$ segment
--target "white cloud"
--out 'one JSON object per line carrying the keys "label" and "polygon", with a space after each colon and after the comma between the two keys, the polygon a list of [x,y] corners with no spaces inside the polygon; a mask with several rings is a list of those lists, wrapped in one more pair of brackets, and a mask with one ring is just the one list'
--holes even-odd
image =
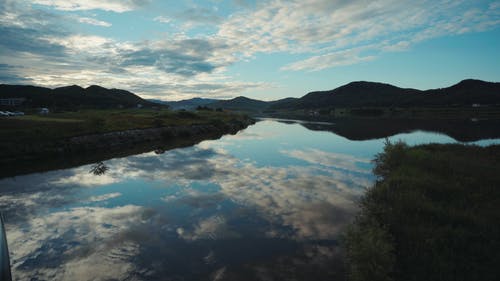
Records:
{"label": "white cloud", "polygon": [[120,13],[133,10],[150,2],[147,0],[109,0],[105,1],[95,0],[32,0],[32,2],[36,4],[50,6],[55,8],[55,9],[67,11],[88,10],[93,10],[98,9],[106,11],[111,11]]}
{"label": "white cloud", "polygon": [[62,176],[51,182],[53,184],[58,186],[69,185],[73,185],[91,187],[111,184],[117,181],[117,179],[107,173],[103,174],[104,175],[97,176],[89,172],[90,168],[88,166],[84,166],[76,170],[77,172],[71,175],[66,176]]}
{"label": "white cloud", "polygon": [[85,17],[81,17],[77,20],[81,23],[83,23],[98,26],[108,27],[112,26],[112,24],[108,22],[102,21],[92,18]]}
{"label": "white cloud", "polygon": [[[270,1],[262,4],[252,11],[245,11],[233,15],[221,25],[218,35],[226,40],[239,53],[244,57],[250,57],[259,52],[271,53],[276,52],[301,53],[310,56],[304,60],[292,63],[282,68],[284,70],[319,70],[327,68],[353,64],[374,59],[382,52],[408,49],[417,42],[440,36],[474,32],[492,28],[500,24],[498,5],[493,4],[475,3],[468,1],[400,1],[393,0],[371,1],[320,0],[296,1]],[[361,55],[359,49],[372,52],[370,55]]]}
{"label": "white cloud", "polygon": [[183,228],[182,231],[177,231],[178,235],[182,238],[187,240],[210,239],[215,240],[228,238],[226,234],[226,221],[223,216],[215,215],[201,220],[197,223],[192,231],[187,231]]}
{"label": "white cloud", "polygon": [[153,19],[153,20],[161,23],[170,23],[172,20],[170,18],[163,16],[158,16]]}
{"label": "white cloud", "polygon": [[[225,46],[219,40],[172,38],[150,42],[122,42],[100,36],[76,34],[60,36],[50,34],[39,38],[58,52],[59,56],[48,61],[43,57],[39,57],[40,61],[32,55],[23,54],[14,57],[17,64],[30,64],[30,69],[23,69],[23,75],[34,83],[41,86],[54,87],[76,84],[83,86],[98,84],[105,87],[114,87],[129,90],[141,95],[146,98],[160,98],[174,100],[190,98],[200,96],[215,98],[229,98],[240,95],[249,90],[271,88],[271,84],[259,82],[242,82],[222,74],[226,66],[232,63],[233,59],[223,54]],[[12,60],[11,55],[7,60]]]}
{"label": "white cloud", "polygon": [[307,149],[303,150],[284,150],[280,152],[291,157],[303,160],[312,164],[317,164],[329,167],[355,172],[370,174],[371,172],[370,168],[361,168],[358,164],[368,164],[371,162],[370,160],[352,156],[352,155],[328,152],[316,149]]}
{"label": "white cloud", "polygon": [[[25,224],[15,225],[9,225],[9,247],[11,251],[11,256],[13,276],[20,280],[28,280],[34,277],[53,280],[78,280],[85,276],[86,280],[106,280],[114,278],[124,279],[137,269],[132,258],[139,253],[139,247],[136,243],[120,237],[130,229],[137,226],[142,221],[143,207],[127,205],[113,208],[80,207],[28,219]],[[58,241],[49,252],[42,248],[52,245],[53,241]],[[36,266],[31,265],[33,260],[37,260]],[[53,266],[56,261],[58,266]]]}
{"label": "white cloud", "polygon": [[113,50],[111,45],[113,41],[109,39],[100,36],[84,35],[75,34],[65,37],[46,37],[45,39],[50,43],[59,45],[65,47],[65,51],[73,55],[81,54],[89,54],[93,55],[112,52]]}
{"label": "white cloud", "polygon": [[[256,90],[271,89],[273,84],[236,80],[229,71],[229,67],[239,62],[253,59],[261,53],[274,53],[299,54],[302,59],[275,66],[284,71],[315,71],[374,60],[384,52],[403,51],[411,49],[416,43],[436,37],[486,30],[500,26],[500,11],[498,1],[430,1],[389,0],[373,1],[357,0],[353,1],[339,0],[281,1],[270,0],[241,9],[234,10],[232,14],[221,16],[218,11],[200,7],[153,18],[156,22],[170,23],[172,18],[180,25],[202,25],[210,28],[211,32],[194,36],[182,33],[149,40],[132,42],[86,34],[76,34],[66,26],[76,18],[28,5],[21,5],[14,1],[0,2],[0,24],[4,29],[4,39],[0,44],[4,51],[0,55],[2,62],[11,66],[31,66],[12,68],[3,71],[5,84],[22,78],[39,85],[52,87],[73,84],[87,85],[98,84],[107,87],[118,87],[133,91],[145,97],[153,97],[174,100],[199,96],[219,98],[230,98]],[[109,1],[45,0],[37,0],[30,2],[65,10],[87,10],[98,9],[117,12],[125,12],[147,4],[146,0]],[[107,26],[111,23],[87,17],[76,19],[84,23]],[[193,15],[205,15],[193,20]]]}
{"label": "white cloud", "polygon": [[194,7],[185,10],[175,15],[175,18],[183,22],[183,28],[188,30],[194,27],[203,25],[204,26],[216,25],[220,23],[223,19],[222,17],[218,15],[217,10],[212,8]]}
{"label": "white cloud", "polygon": [[[129,90],[140,95],[144,98],[160,98],[170,100],[174,100],[187,99],[200,96],[212,98],[231,98],[237,96],[242,95],[247,91],[254,89],[270,89],[273,85],[259,82],[229,81],[225,78],[220,79],[216,76],[204,81],[197,81],[196,78],[203,79],[199,77],[179,77],[159,70],[154,67],[137,67],[132,66],[123,68],[123,73],[118,73],[110,74],[107,69],[97,66],[95,70],[86,69],[80,70],[62,68],[53,70],[51,73],[34,73],[29,76],[33,83],[42,86],[52,87],[65,86],[77,83],[79,85],[84,87],[96,84],[111,88],[117,88]],[[97,51],[102,51],[102,49],[94,49]]]}
{"label": "white cloud", "polygon": [[[151,153],[106,161],[109,170],[102,176],[89,175],[90,165],[78,168],[31,175],[1,181],[4,188],[0,201],[1,209],[8,212],[11,224],[7,225],[14,272],[18,279],[27,280],[35,276],[49,280],[75,280],[83,275],[90,280],[126,279],[148,270],[142,262],[150,247],[147,243],[168,240],[173,236],[187,241],[232,239],[243,235],[238,231],[246,231],[234,224],[234,218],[241,218],[241,214],[234,214],[233,209],[218,209],[223,201],[237,204],[239,208],[255,212],[254,217],[269,223],[257,223],[264,228],[254,230],[267,237],[303,240],[334,239],[357,210],[356,199],[371,182],[365,174],[356,173],[357,163],[365,163],[369,160],[314,149],[283,151],[288,155],[293,155],[309,162],[309,166],[260,166],[252,162],[236,158],[227,153],[217,153],[219,141],[207,141],[193,147],[170,150],[159,156]],[[154,184],[164,182],[166,186],[189,186],[193,188],[180,188],[162,198],[165,205],[188,204],[192,211],[185,219],[179,214],[181,220],[169,219],[172,213],[161,213],[135,205],[118,206],[112,208],[90,207],[71,207],[78,203],[99,202],[122,196],[118,192],[82,198],[81,187],[98,187],[103,183],[90,178],[98,179],[106,176],[106,182],[113,183],[137,179],[142,182],[151,180]],[[193,182],[201,182],[220,187],[217,193],[193,186]],[[223,139],[230,146],[241,141],[237,136],[228,136]],[[164,208],[155,206],[156,210],[163,212]],[[334,169],[339,165],[343,170]],[[215,212],[204,212],[209,209]]]}
{"label": "white cloud", "polygon": [[110,199],[116,198],[121,196],[122,194],[118,192],[114,192],[116,193],[110,193],[97,196],[92,196],[87,200],[90,202],[97,202],[106,201]]}
{"label": "white cloud", "polygon": [[292,63],[281,68],[283,70],[291,70],[295,71],[304,70],[317,71],[333,67],[351,65],[359,63],[365,61],[370,61],[376,58],[373,56],[363,56],[358,53],[358,51],[353,49],[354,50],[349,50],[330,53],[317,56],[313,56],[307,59],[300,61]]}
{"label": "white cloud", "polygon": [[[123,159],[111,160],[105,164],[110,168],[106,174],[107,182],[114,183],[125,180],[141,178],[151,180],[176,179],[176,185],[189,186],[194,181],[206,181],[219,185],[220,191],[216,194],[200,194],[188,188],[169,196],[160,198],[169,205],[175,202],[197,206],[217,206],[221,200],[230,200],[242,206],[246,206],[259,211],[259,215],[276,225],[292,228],[293,232],[282,233],[279,229],[268,233],[274,237],[285,237],[293,239],[327,239],[334,238],[357,210],[356,203],[357,198],[372,182],[370,173],[358,163],[367,164],[369,160],[336,153],[331,153],[315,149],[284,151],[280,152],[306,161],[311,165],[279,167],[259,166],[254,163],[237,159],[226,153],[218,154],[217,149],[217,142],[206,141],[199,145],[191,148],[167,151],[159,157],[155,155],[145,155]],[[228,228],[226,218],[220,214],[206,218],[202,218],[190,226],[181,226],[178,235],[186,240],[209,239],[222,239],[239,235]],[[74,169],[66,176],[60,176],[56,186],[90,186],[91,180],[87,178],[89,167]],[[229,145],[235,141],[239,141],[238,137],[228,136],[223,140]],[[112,195],[108,195],[96,199],[102,200]],[[97,186],[103,183],[94,182]]]}
{"label": "white cloud", "polygon": [[211,279],[212,281],[216,281],[223,280],[226,271],[226,267],[223,267],[217,270],[211,275]]}
{"label": "white cloud", "polygon": [[355,200],[365,185],[369,185],[369,182],[351,175],[344,174],[328,169],[329,176],[317,175],[318,170],[314,167],[289,167],[285,168],[269,167],[258,168],[249,163],[234,169],[237,165],[226,160],[211,159],[211,163],[219,171],[227,176],[212,179],[221,186],[221,192],[239,204],[256,208],[264,218],[278,225],[289,227],[294,230],[293,234],[276,231],[270,234],[275,237],[285,237],[295,239],[331,239],[336,237],[355,212],[356,208]]}

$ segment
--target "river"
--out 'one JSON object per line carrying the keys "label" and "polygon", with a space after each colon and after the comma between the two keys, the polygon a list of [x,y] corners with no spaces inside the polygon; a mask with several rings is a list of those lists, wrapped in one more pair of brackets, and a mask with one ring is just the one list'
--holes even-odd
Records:
{"label": "river", "polygon": [[[340,234],[357,212],[356,202],[376,178],[371,172],[373,156],[382,151],[385,139],[351,140],[331,132],[319,130],[314,123],[280,122],[270,119],[261,121],[234,135],[227,135],[217,140],[204,141],[194,146],[113,159],[92,165],[0,179],[0,208],[5,218],[14,280],[343,280],[343,262],[339,242]],[[443,134],[418,131],[391,136],[390,140],[403,140],[410,144],[435,142],[452,143],[457,141]],[[479,145],[499,143],[498,139],[477,141]]]}

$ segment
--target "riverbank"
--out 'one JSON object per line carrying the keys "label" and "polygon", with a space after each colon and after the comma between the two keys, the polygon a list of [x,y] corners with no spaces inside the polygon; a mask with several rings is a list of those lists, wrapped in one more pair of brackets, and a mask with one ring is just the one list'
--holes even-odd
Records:
{"label": "riverbank", "polygon": [[[0,178],[23,174],[77,166],[106,160],[111,158],[120,157],[151,151],[161,152],[172,148],[193,145],[205,139],[216,139],[226,134],[233,134],[256,122],[246,116],[227,113],[205,112],[137,111],[93,111],[80,114],[76,113],[53,115],[45,117],[35,116],[29,116],[2,120],[2,138],[0,144]],[[108,115],[112,119],[104,119]]]}
{"label": "riverbank", "polygon": [[337,108],[322,108],[303,110],[284,110],[264,111],[261,117],[266,117],[289,119],[330,122],[336,119],[343,118],[368,120],[373,119],[400,119],[423,120],[452,120],[456,119],[471,120],[500,120],[500,107],[496,106],[481,106],[479,107],[359,107]]}
{"label": "riverbank", "polygon": [[351,280],[493,280],[500,275],[500,270],[496,264],[500,257],[500,244],[498,240],[500,236],[500,188],[500,146],[479,147],[454,144],[442,145],[435,144],[410,147],[402,143],[386,144],[384,151],[376,157],[374,173],[379,177],[375,185],[368,191],[360,203],[361,211],[345,236],[345,245]]}

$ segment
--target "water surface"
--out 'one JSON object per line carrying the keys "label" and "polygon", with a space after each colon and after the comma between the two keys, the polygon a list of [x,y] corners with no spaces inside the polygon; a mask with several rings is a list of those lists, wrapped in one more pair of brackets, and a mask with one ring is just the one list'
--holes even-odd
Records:
{"label": "water surface", "polygon": [[[384,139],[352,141],[331,132],[313,131],[297,123],[286,124],[271,120],[264,120],[235,135],[228,135],[218,140],[202,142],[195,146],[167,151],[162,154],[148,153],[105,161],[99,165],[87,165],[75,168],[21,176],[0,180],[0,208],[5,216],[14,280],[343,280],[342,259],[338,244],[339,235],[357,211],[356,201],[373,182],[371,158],[382,150]],[[412,144],[433,142],[448,143],[457,141],[445,135],[421,132],[392,136]],[[499,141],[489,140],[477,143],[485,145]]]}

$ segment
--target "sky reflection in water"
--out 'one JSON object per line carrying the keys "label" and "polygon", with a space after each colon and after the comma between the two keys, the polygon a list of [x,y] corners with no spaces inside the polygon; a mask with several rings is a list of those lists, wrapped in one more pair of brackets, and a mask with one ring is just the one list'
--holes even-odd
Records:
{"label": "sky reflection in water", "polygon": [[[93,165],[1,180],[0,207],[5,216],[14,278],[18,280],[103,280],[282,280],[294,277],[298,280],[331,280],[341,274],[337,241],[339,234],[356,212],[356,200],[373,181],[371,158],[383,148],[383,140],[360,141],[354,142],[328,132],[310,131],[298,124],[285,124],[274,121],[262,121],[238,134],[213,141],[206,141],[192,147],[172,150],[160,155],[149,153],[103,162],[107,169],[103,175],[92,174]],[[454,142],[451,138],[436,134],[419,132],[395,136],[390,139],[402,139],[412,144],[426,142]]]}

